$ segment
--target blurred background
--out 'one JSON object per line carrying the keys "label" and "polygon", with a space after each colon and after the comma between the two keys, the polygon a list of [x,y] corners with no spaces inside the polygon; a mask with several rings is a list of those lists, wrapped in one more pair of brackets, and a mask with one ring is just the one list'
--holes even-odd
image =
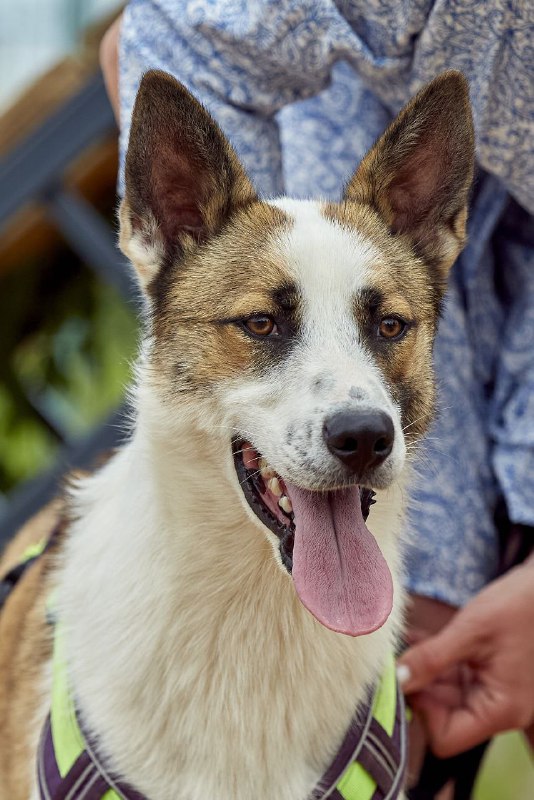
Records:
{"label": "blurred background", "polygon": [[98,68],[98,46],[103,33],[122,5],[113,0],[0,0],[0,311],[0,544],[27,516],[40,507],[56,489],[58,476],[69,466],[87,466],[99,451],[113,446],[119,435],[120,405],[136,346],[136,311],[129,274],[116,247],[115,212],[116,207],[117,133]]}
{"label": "blurred background", "polygon": [[[67,468],[90,465],[103,452],[120,442],[124,393],[137,347],[137,306],[130,276],[116,245],[116,214],[117,132],[98,67],[98,45],[103,34],[122,6],[114,0],[0,0],[0,269],[0,548],[22,523],[54,495]],[[475,800],[528,800],[534,797],[534,767],[520,735],[502,736],[492,747],[477,785]]]}
{"label": "blurred background", "polygon": [[116,0],[0,0],[0,68],[3,78],[0,87],[0,108],[5,108],[15,96],[29,86],[33,80],[41,75],[78,47],[80,37],[87,28],[120,10],[121,3]]}

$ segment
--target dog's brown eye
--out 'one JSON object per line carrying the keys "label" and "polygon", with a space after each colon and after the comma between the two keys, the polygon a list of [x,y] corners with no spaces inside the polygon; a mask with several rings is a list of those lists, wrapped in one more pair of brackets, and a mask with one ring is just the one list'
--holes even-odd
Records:
{"label": "dog's brown eye", "polygon": [[403,333],[406,328],[406,323],[402,320],[396,317],[387,317],[382,319],[379,325],[378,332],[381,337],[387,339],[396,339]]}
{"label": "dog's brown eye", "polygon": [[256,336],[265,337],[269,336],[277,332],[277,327],[275,321],[269,316],[256,316],[250,318],[244,322],[244,324],[248,331]]}

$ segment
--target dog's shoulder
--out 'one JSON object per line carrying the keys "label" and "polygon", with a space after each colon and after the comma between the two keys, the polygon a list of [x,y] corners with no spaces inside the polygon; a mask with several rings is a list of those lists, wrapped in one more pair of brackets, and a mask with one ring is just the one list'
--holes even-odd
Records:
{"label": "dog's shoulder", "polygon": [[53,536],[53,545],[32,561],[10,591],[0,612],[0,800],[26,800],[30,793],[29,782],[35,768],[34,758],[37,710],[41,707],[46,684],[47,667],[52,651],[51,627],[47,621],[46,603],[51,587],[54,565],[65,538],[68,526],[64,521],[64,502],[57,499],[44,508],[24,526],[6,548],[0,560],[0,581],[38,551]]}
{"label": "dog's shoulder", "polygon": [[38,545],[50,535],[61,518],[64,510],[64,501],[60,499],[55,499],[43,508],[28,521],[24,525],[7,545],[0,555],[0,580],[12,569],[23,561],[28,549]]}

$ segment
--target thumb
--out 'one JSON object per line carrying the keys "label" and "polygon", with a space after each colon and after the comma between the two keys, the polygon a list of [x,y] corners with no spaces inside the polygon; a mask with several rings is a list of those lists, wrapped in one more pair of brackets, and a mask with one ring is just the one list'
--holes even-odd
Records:
{"label": "thumb", "polygon": [[438,633],[425,639],[404,652],[398,662],[397,671],[397,676],[402,689],[407,694],[422,690],[446,670],[471,656],[476,650],[478,638],[465,616],[466,609],[458,612],[454,618]]}

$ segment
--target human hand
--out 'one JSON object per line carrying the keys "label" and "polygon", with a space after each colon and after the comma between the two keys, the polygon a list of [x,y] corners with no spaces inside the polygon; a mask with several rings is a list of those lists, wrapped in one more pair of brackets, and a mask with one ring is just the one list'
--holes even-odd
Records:
{"label": "human hand", "polygon": [[525,729],[534,724],[534,561],[530,560],[492,583],[453,617],[440,632],[416,644],[404,653],[399,662],[402,687],[410,696],[410,703],[424,720],[431,747],[438,756],[447,757],[464,751],[501,731],[512,729]]}

